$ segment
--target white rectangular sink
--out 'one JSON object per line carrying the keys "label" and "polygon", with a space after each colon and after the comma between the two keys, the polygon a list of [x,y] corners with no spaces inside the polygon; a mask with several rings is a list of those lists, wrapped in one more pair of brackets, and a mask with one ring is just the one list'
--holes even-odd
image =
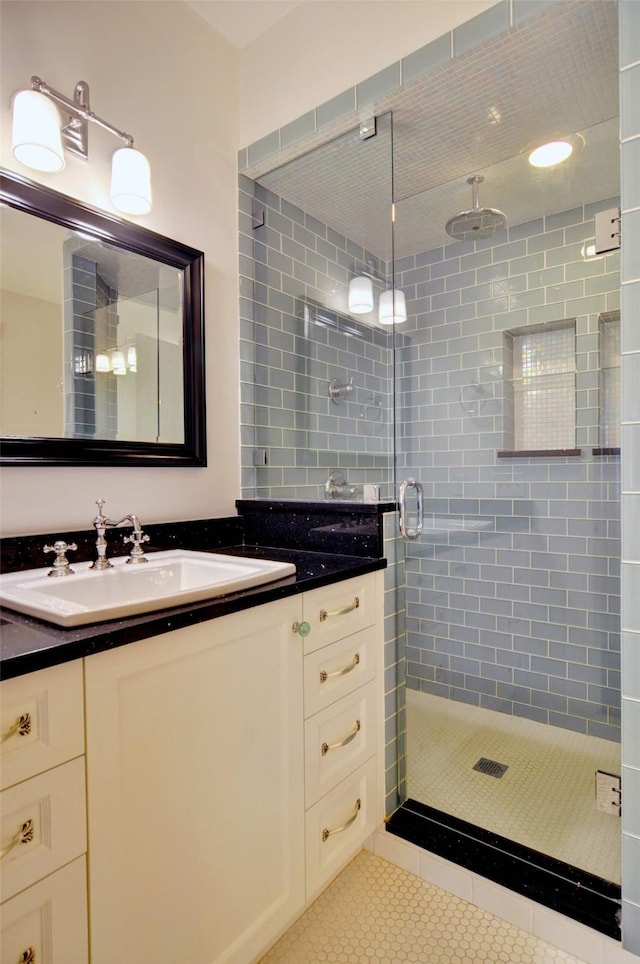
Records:
{"label": "white rectangular sink", "polygon": [[135,615],[216,597],[277,580],[295,573],[294,564],[245,557],[187,550],[170,550],[150,553],[145,564],[127,564],[127,557],[111,558],[113,568],[101,571],[90,569],[88,563],[70,563],[74,574],[61,577],[48,576],[49,568],[9,573],[0,575],[0,603],[9,608],[66,627],[70,627]]}

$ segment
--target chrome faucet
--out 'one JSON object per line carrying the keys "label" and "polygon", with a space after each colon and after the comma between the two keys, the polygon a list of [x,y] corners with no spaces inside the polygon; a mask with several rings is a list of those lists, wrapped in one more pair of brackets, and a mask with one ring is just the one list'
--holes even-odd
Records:
{"label": "chrome faucet", "polygon": [[106,501],[100,498],[95,502],[98,507],[98,513],[93,520],[93,525],[97,533],[96,545],[97,557],[89,568],[100,570],[105,570],[112,567],[112,563],[108,559],[106,553],[107,548],[106,531],[108,527],[117,527],[126,522],[130,523],[133,527],[133,534],[124,538],[124,543],[131,542],[133,546],[127,562],[136,564],[148,562],[141,545],[149,541],[149,537],[143,533],[138,517],[134,514],[128,514],[116,522],[104,515],[103,510]]}

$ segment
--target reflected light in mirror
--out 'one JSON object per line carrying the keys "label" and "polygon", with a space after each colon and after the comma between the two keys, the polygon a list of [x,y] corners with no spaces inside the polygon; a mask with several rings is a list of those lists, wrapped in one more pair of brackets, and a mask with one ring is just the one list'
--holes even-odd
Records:
{"label": "reflected light in mirror", "polygon": [[379,324],[384,325],[401,324],[407,320],[406,304],[404,292],[399,289],[384,291],[380,296],[378,308],[378,320]]}
{"label": "reflected light in mirror", "polygon": [[349,282],[348,301],[348,307],[350,312],[354,314],[364,314],[373,310],[374,301],[372,281],[369,278],[361,276],[356,276]]}

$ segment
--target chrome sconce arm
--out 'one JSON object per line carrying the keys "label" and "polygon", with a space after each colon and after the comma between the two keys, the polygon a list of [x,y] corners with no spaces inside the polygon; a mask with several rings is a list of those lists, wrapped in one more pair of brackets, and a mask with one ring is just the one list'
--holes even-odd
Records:
{"label": "chrome sconce arm", "polygon": [[[115,151],[112,159],[111,202],[116,209],[126,214],[145,215],[151,210],[150,168],[146,157],[133,147],[133,137],[97,115],[90,106],[88,82],[80,80],[75,86],[72,100],[56,90],[35,74],[31,79],[31,89],[19,90],[13,98],[12,152],[17,161],[32,169],[48,173],[57,173],[65,168],[65,150],[88,161],[88,123],[94,123],[121,140],[124,146]],[[66,114],[66,123],[61,121],[59,106]]]}
{"label": "chrome sconce arm", "polygon": [[78,81],[75,86],[72,101],[68,98],[50,86],[35,74],[31,79],[32,90],[45,95],[67,109],[70,113],[68,122],[61,130],[62,142],[65,149],[88,160],[88,122],[93,122],[122,140],[128,147],[132,148],[134,141],[132,135],[122,131],[113,125],[101,118],[91,109],[89,101],[89,84],[85,81]]}

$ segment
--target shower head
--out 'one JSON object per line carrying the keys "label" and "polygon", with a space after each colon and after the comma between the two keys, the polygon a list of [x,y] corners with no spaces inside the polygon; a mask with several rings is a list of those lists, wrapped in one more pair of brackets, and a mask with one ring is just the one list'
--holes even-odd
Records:
{"label": "shower head", "polygon": [[479,191],[478,186],[485,178],[481,175],[473,175],[466,180],[468,184],[472,185],[472,208],[455,215],[447,221],[445,228],[449,235],[460,240],[473,240],[491,237],[507,226],[507,218],[501,211],[491,208],[482,208],[479,204]]}

